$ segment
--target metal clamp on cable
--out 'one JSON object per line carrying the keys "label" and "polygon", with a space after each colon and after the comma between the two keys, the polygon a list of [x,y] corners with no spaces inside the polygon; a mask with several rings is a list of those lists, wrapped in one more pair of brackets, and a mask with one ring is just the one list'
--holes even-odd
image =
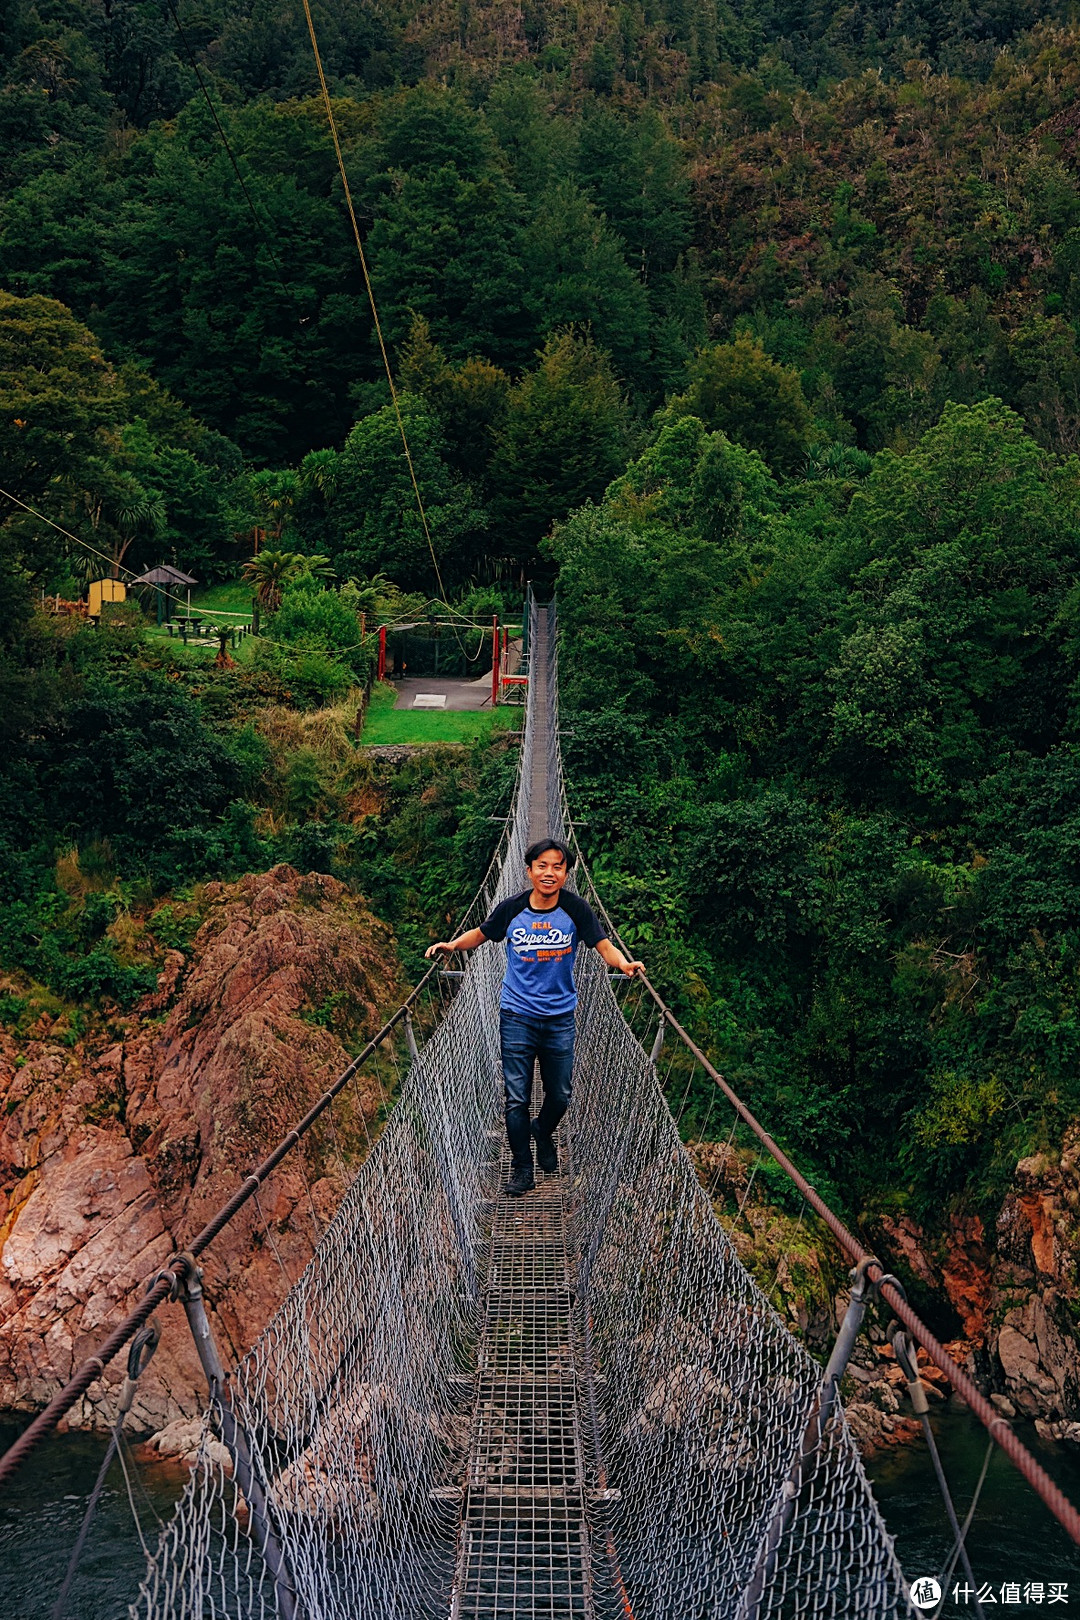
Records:
{"label": "metal clamp on cable", "polygon": [[203,1273],[191,1251],[184,1251],[171,1257],[167,1265],[147,1279],[145,1291],[149,1294],[163,1279],[169,1283],[169,1302],[174,1303],[180,1300],[201,1297]]}
{"label": "metal clamp on cable", "polygon": [[168,1303],[175,1303],[179,1298],[182,1279],[181,1274],[172,1269],[173,1261],[167,1266],[149,1276],[145,1282],[144,1293],[149,1294],[156,1288],[161,1281],[166,1281],[169,1286]]}
{"label": "metal clamp on cable", "polygon": [[[886,1335],[892,1347],[897,1364],[903,1373],[914,1413],[921,1418],[929,1411],[927,1395],[918,1370],[916,1348],[909,1332],[892,1316],[886,1329]],[[877,1300],[881,1304],[881,1288],[887,1284],[906,1304],[907,1298],[905,1287],[893,1273],[883,1273],[873,1286]]]}
{"label": "metal clamp on cable", "polygon": [[[916,1349],[910,1334],[891,1316],[886,1329],[886,1335],[891,1345],[898,1365],[903,1373],[914,1413],[922,1418],[929,1410],[926,1391],[918,1371]],[[906,1304],[907,1298],[905,1287],[894,1274],[884,1272],[879,1262],[868,1259],[860,1263],[860,1269],[869,1264],[875,1264],[883,1273],[870,1285],[878,1305],[882,1303],[881,1288],[887,1284]]]}
{"label": "metal clamp on cable", "polygon": [[878,1285],[868,1275],[870,1266],[882,1270],[880,1261],[874,1255],[865,1255],[849,1273],[849,1279],[851,1286],[851,1298],[864,1303],[869,1297],[876,1298]]}
{"label": "metal clamp on cable", "polygon": [[916,1350],[910,1334],[894,1321],[890,1326],[890,1339],[897,1362],[904,1375],[913,1410],[917,1416],[923,1417],[929,1409],[926,1391],[918,1371]]}
{"label": "metal clamp on cable", "polygon": [[155,1320],[142,1328],[135,1336],[129,1349],[126,1375],[121,1385],[119,1396],[118,1416],[119,1420],[129,1412],[135,1396],[138,1380],[156,1351],[160,1338],[160,1326]]}
{"label": "metal clamp on cable", "polygon": [[196,1295],[201,1294],[202,1271],[198,1266],[194,1256],[189,1250],[171,1256],[167,1264],[148,1278],[145,1287],[145,1292],[149,1293],[164,1279],[169,1285],[169,1302],[174,1304],[193,1289]]}

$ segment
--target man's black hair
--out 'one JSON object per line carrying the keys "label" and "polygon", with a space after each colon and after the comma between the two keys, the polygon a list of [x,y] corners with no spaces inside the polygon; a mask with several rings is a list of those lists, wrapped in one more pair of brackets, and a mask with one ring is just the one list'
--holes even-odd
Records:
{"label": "man's black hair", "polygon": [[560,841],[552,838],[538,840],[526,849],[524,860],[526,867],[530,867],[540,856],[550,850],[557,851],[562,854],[568,870],[572,869],[575,863],[575,859],[567,845]]}

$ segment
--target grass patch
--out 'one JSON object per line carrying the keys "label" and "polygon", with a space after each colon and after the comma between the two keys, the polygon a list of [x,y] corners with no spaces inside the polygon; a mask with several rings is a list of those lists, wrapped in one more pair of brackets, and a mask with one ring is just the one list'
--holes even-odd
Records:
{"label": "grass patch", "polygon": [[250,623],[254,590],[251,585],[240,580],[232,580],[218,583],[192,593],[192,608],[204,614],[218,611],[245,615],[246,621]]}
{"label": "grass patch", "polygon": [[477,711],[463,711],[396,709],[397,689],[385,682],[374,686],[361,739],[363,745],[397,745],[470,743],[487,736],[495,729],[516,729],[520,722],[520,711],[514,708],[488,709]]}
{"label": "grass patch", "polygon": [[[203,666],[214,663],[218,652],[218,644],[216,638],[211,642],[207,637],[196,641],[191,638],[186,646],[178,632],[171,636],[164,625],[148,627],[146,634],[149,641],[163,643],[171,647],[178,661],[186,665]],[[238,664],[248,664],[254,660],[258,646],[262,644],[262,637],[247,636],[235,649],[229,648],[229,656]]]}

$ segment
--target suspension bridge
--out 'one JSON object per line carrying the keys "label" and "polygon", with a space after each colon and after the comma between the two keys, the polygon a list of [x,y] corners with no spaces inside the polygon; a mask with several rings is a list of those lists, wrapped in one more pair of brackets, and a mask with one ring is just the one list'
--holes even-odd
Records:
{"label": "suspension bridge", "polygon": [[[913,1339],[937,1364],[1078,1542],[1080,1517],[906,1303],[899,1285],[866,1253],[698,1049],[645,979],[656,1017],[649,1051],[638,1038],[596,953],[582,953],[575,1099],[561,1131],[560,1170],[522,1200],[500,1196],[506,1172],[497,1035],[502,953],[486,948],[459,971],[433,970],[326,1094],[171,1265],[0,1462],[0,1484],[128,1344],[129,1368],[120,1408],[153,1345],[153,1313],[167,1297],[182,1299],[210,1387],[199,1453],[183,1498],[150,1554],[130,1620],[421,1620],[699,1620],[912,1615],[906,1584],[845,1419],[837,1388],[871,1291],[896,1315],[895,1344],[920,1411]],[[854,1267],[851,1301],[827,1369],[797,1342],[740,1261],[683,1146],[656,1070],[664,1033],[778,1163],[843,1247]],[[337,1103],[373,1051],[396,1041],[410,1056],[397,1102],[304,1271],[248,1355],[226,1375],[203,1303],[198,1258],[233,1216],[316,1131],[333,1146]],[[465,923],[520,887],[525,847],[539,835],[573,837],[560,766],[554,611],[533,605],[527,705],[516,794],[496,858]],[[421,1017],[421,988],[438,984],[439,1019]],[[580,863],[576,881],[601,906]],[[962,1566],[964,1537],[948,1504]]]}

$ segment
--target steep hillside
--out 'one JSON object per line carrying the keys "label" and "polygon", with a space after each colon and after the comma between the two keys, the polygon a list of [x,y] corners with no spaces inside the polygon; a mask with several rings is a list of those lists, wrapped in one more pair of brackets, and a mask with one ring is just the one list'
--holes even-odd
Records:
{"label": "steep hillside", "polygon": [[[190,1239],[335,1077],[401,998],[402,986],[392,935],[339,881],[281,866],[230,885],[208,884],[198,897],[200,924],[188,952],[170,951],[155,993],[70,1046],[44,1027],[23,1040],[1,1034],[0,1081],[4,1126],[0,1142],[0,1315],[0,1407],[25,1409],[43,1405],[97,1343],[105,1326],[136,1304],[147,1278]],[[386,1081],[373,1069],[360,1075],[336,1112],[336,1133],[322,1132],[272,1178],[260,1200],[235,1219],[207,1258],[207,1284],[222,1342],[233,1359],[245,1353],[307,1260],[379,1124]],[[202,1410],[204,1382],[187,1331],[165,1332],[161,1350],[140,1382],[136,1421],[152,1429]],[[90,1395],[76,1418],[93,1422],[98,1409],[109,1412],[120,1369]]]}

